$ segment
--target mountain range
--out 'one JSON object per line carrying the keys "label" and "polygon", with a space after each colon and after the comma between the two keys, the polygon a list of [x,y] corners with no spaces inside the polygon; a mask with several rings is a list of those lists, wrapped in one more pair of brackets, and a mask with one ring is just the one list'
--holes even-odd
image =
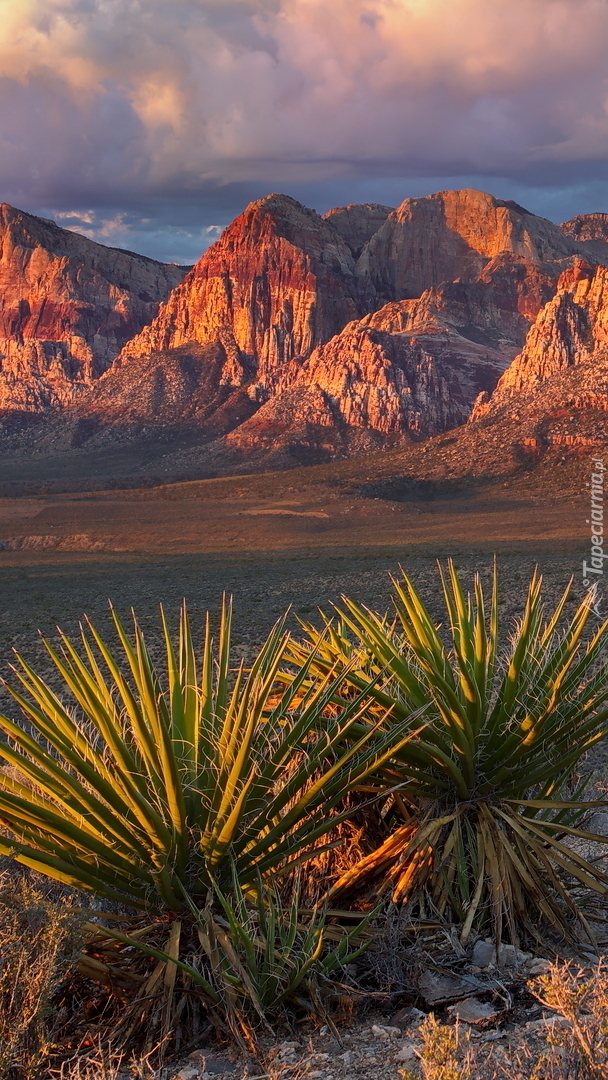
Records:
{"label": "mountain range", "polygon": [[0,447],[4,482],[157,476],[179,478],[284,468],[435,439],[449,431],[465,447],[500,444],[520,462],[532,464],[551,447],[571,455],[605,445],[608,402],[608,214],[580,215],[559,226],[510,202],[470,189],[407,199],[396,209],[374,203],[337,208],[321,216],[287,196],[274,194],[249,205],[192,268],[166,264],[103,245],[3,204],[0,210]]}

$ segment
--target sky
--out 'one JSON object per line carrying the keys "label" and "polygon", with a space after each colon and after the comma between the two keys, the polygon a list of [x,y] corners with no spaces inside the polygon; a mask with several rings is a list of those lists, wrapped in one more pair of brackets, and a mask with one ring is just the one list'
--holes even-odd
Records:
{"label": "sky", "polygon": [[274,191],[284,192],[323,213],[333,206],[372,200],[396,207],[403,199],[449,188],[478,187],[559,222],[579,213],[608,210],[608,0],[0,0],[0,199],[103,242],[179,263],[192,263],[249,201]]}

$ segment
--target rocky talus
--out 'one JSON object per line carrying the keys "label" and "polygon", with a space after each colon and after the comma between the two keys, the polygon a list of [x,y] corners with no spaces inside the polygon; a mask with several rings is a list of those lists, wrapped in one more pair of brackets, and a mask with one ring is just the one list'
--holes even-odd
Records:
{"label": "rocky talus", "polygon": [[106,247],[49,222],[4,204],[0,205],[0,409],[33,412],[71,402],[75,391],[93,383],[110,365],[123,345],[155,316],[159,305],[184,276],[185,268],[161,263],[132,253]]}

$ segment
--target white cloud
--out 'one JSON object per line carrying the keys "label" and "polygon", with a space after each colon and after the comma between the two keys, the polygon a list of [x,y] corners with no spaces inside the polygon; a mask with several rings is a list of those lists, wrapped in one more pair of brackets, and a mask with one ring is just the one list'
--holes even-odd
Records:
{"label": "white cloud", "polygon": [[607,160],[608,154],[608,92],[605,64],[608,47],[608,5],[602,0],[361,0],[160,0],[0,0],[0,175],[31,188],[65,184],[85,189],[106,184],[124,190],[193,187],[204,179],[281,181],[330,177],[371,168],[415,174],[446,171],[520,171],[550,162]]}

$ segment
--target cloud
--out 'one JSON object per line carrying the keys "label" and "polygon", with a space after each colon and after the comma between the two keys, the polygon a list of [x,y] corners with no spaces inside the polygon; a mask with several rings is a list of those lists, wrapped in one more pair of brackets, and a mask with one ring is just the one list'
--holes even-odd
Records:
{"label": "cloud", "polygon": [[0,182],[21,203],[68,208],[107,205],[118,213],[151,199],[196,201],[231,185],[276,189],[295,185],[334,184],[364,177],[446,177],[477,175],[548,185],[603,177],[608,155],[608,0],[357,0],[113,0],[0,0]]}

